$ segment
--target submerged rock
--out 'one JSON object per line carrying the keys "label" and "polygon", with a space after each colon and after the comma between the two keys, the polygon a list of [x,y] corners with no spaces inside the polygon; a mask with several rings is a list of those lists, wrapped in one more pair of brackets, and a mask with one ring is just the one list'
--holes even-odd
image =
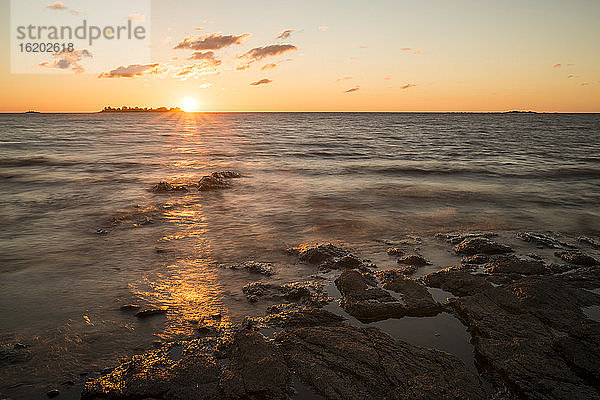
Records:
{"label": "submerged rock", "polygon": [[477,237],[470,239],[466,239],[459,243],[454,247],[456,253],[465,255],[486,254],[488,255],[509,253],[513,251],[510,247],[497,243],[486,238]]}
{"label": "submerged rock", "polygon": [[551,236],[539,233],[525,232],[516,234],[518,238],[524,241],[534,243],[546,247],[555,249],[568,248],[574,248],[570,245],[552,237]]}
{"label": "submerged rock", "polygon": [[278,306],[270,307],[266,316],[259,319],[259,322],[267,325],[290,328],[313,326],[324,326],[339,325],[346,318],[319,308],[310,308],[306,307],[298,308],[292,308],[284,306]]}
{"label": "submerged rock", "polygon": [[162,315],[167,313],[167,309],[165,308],[151,308],[153,309],[148,309],[142,310],[136,313],[135,316],[139,318],[145,318],[158,315]]}
{"label": "submerged rock", "polygon": [[483,254],[475,254],[475,255],[464,257],[460,260],[461,264],[466,264],[479,265],[487,263],[489,261],[489,257]]}
{"label": "submerged rock", "polygon": [[442,289],[453,294],[453,295],[461,297],[475,294],[491,288],[493,287],[484,277],[470,274],[470,273],[463,271],[451,269],[447,269],[426,275],[422,278],[424,283],[428,286]]}
{"label": "submerged rock", "polygon": [[184,192],[188,192],[189,190],[188,185],[182,184],[176,184],[170,183],[166,181],[161,181],[152,188],[151,191],[155,193],[161,193]]}
{"label": "submerged rock", "polygon": [[267,276],[276,275],[272,263],[260,262],[253,261],[249,261],[238,264],[232,265],[230,268],[234,270],[244,270],[251,273],[260,274]]}
{"label": "submerged rock", "polygon": [[306,383],[327,399],[486,399],[484,390],[477,376],[471,372],[456,357],[436,350],[416,347],[397,340],[375,328],[358,328],[350,326],[335,326],[331,327],[308,327],[285,331],[276,337],[288,366]]}
{"label": "submerged rock", "polygon": [[489,239],[498,236],[498,234],[489,232],[474,232],[472,233],[438,233],[434,236],[439,239],[444,240],[454,245],[458,244],[463,241],[468,239],[481,238],[485,238]]}
{"label": "submerged rock", "polygon": [[263,298],[279,301],[283,300],[316,307],[320,307],[328,303],[332,300],[327,295],[319,283],[310,281],[289,283],[279,285],[270,283],[266,283],[258,281],[249,283],[242,288],[243,293],[245,294],[250,302],[255,302]]}
{"label": "submerged rock", "polygon": [[0,345],[0,367],[18,364],[26,362],[32,359],[32,355],[29,349],[29,345],[24,345],[20,343],[17,343],[12,346],[6,345]]}
{"label": "submerged rock", "polygon": [[388,248],[386,252],[387,252],[388,255],[395,256],[403,256],[405,253],[405,251],[401,249],[396,247],[391,247],[393,248]]}
{"label": "submerged rock", "polygon": [[600,263],[592,257],[577,251],[563,251],[561,252],[556,252],[555,255],[560,258],[564,261],[568,263],[583,266],[594,266]]}
{"label": "submerged rock", "polygon": [[231,187],[230,179],[237,178],[241,176],[240,174],[234,171],[220,171],[218,172],[213,172],[211,175],[203,176],[198,183],[198,191],[209,191],[223,189]]}

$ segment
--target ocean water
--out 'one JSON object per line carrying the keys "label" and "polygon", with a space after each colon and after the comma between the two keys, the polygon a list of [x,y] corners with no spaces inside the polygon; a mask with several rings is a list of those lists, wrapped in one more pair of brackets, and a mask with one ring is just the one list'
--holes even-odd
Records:
{"label": "ocean water", "polygon": [[[312,241],[337,241],[378,263],[389,263],[374,249],[378,240],[393,240],[409,235],[428,235],[439,231],[472,230],[516,231],[525,230],[597,234],[600,229],[600,114],[241,113],[223,114],[0,114],[0,345],[22,342],[30,346],[32,358],[29,362],[0,366],[0,393],[25,399],[66,381],[80,382],[87,374],[114,364],[119,358],[151,348],[153,341],[185,338],[194,333],[194,321],[221,313],[221,323],[240,321],[245,314],[262,314],[267,304],[249,304],[240,288],[251,280],[266,279],[222,267],[249,260],[275,262],[277,275],[269,280],[282,283],[304,278],[316,272],[285,253],[286,247]],[[195,182],[209,172],[234,168],[242,174],[228,190],[179,194],[154,194],[150,190],[158,181]],[[141,321],[118,308],[126,303],[169,307],[168,315]]]}

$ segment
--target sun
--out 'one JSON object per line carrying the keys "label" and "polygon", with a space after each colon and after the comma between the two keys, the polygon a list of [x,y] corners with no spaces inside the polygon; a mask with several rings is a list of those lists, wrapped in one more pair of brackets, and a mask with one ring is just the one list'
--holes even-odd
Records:
{"label": "sun", "polygon": [[198,106],[197,102],[194,98],[190,97],[187,97],[182,100],[181,105],[181,109],[186,112],[192,112],[197,111]]}

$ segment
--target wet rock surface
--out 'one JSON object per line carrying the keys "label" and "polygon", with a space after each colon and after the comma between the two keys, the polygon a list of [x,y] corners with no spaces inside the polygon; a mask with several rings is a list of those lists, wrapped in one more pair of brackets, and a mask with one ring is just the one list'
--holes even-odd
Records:
{"label": "wet rock surface", "polygon": [[410,255],[400,258],[397,260],[398,264],[402,264],[416,267],[420,267],[431,264],[430,263],[430,262],[422,256],[412,254],[414,255]]}
{"label": "wet rock surface", "polygon": [[574,247],[552,236],[545,234],[529,232],[523,232],[516,234],[518,238],[526,242],[530,242],[540,246],[541,248],[562,249],[568,249]]}
{"label": "wet rock surface", "polygon": [[276,338],[289,365],[302,380],[328,399],[485,399],[485,393],[477,376],[465,369],[464,365],[455,357],[436,350],[420,348],[396,340],[375,328],[366,329],[347,326],[336,327],[311,327],[289,330],[277,335]]}
{"label": "wet rock surface", "polygon": [[[404,316],[430,316],[441,312],[441,306],[435,302],[425,287],[414,280],[405,277],[403,273],[395,270],[383,271],[378,274],[382,283],[382,289],[371,278],[356,270],[346,270],[334,281],[343,296],[341,304],[345,311],[359,320],[365,322],[376,321],[391,318],[400,318]],[[399,296],[394,298],[387,290],[396,292]]]}
{"label": "wet rock surface", "polygon": [[229,188],[231,185],[231,179],[240,177],[241,175],[234,171],[221,171],[217,172],[213,172],[211,175],[203,176],[199,181],[197,187],[198,191],[210,191]]}
{"label": "wet rock surface", "polygon": [[364,266],[363,261],[343,248],[327,243],[328,244],[309,245],[288,249],[288,252],[298,256],[299,260],[306,263],[315,265],[324,270],[345,269],[350,269]]}
{"label": "wet rock surface", "polygon": [[185,193],[190,191],[188,185],[182,184],[171,183],[166,181],[161,181],[150,190],[154,193],[169,193],[178,192]]}
{"label": "wet rock surface", "polygon": [[233,265],[230,268],[234,270],[243,270],[251,273],[264,275],[269,276],[275,275],[274,265],[271,263],[252,261],[242,263]]}
{"label": "wet rock surface", "polygon": [[485,272],[493,274],[499,273],[508,274],[517,274],[530,275],[543,274],[549,272],[545,265],[542,261],[536,260],[524,259],[513,256],[506,256],[497,258],[489,263],[485,264]]}
{"label": "wet rock surface", "polygon": [[474,238],[468,238],[455,245],[454,249],[457,254],[466,255],[484,254],[488,255],[509,253],[513,251],[510,247],[498,243],[484,237],[476,237]]}
{"label": "wet rock surface", "polygon": [[289,283],[278,285],[280,284],[267,283],[258,281],[247,284],[242,289],[248,300],[253,303],[263,299],[268,299],[278,301],[284,301],[319,307],[331,301],[319,283],[310,281]]}
{"label": "wet rock surface", "polygon": [[470,273],[464,271],[451,269],[447,269],[438,272],[429,274],[423,277],[423,282],[428,286],[442,289],[460,297],[476,294],[491,288],[493,287],[484,277],[470,274]]}
{"label": "wet rock surface", "polygon": [[557,252],[554,255],[560,258],[564,261],[570,264],[573,264],[581,266],[594,266],[600,264],[597,260],[590,256],[582,253],[578,251],[563,251]]}

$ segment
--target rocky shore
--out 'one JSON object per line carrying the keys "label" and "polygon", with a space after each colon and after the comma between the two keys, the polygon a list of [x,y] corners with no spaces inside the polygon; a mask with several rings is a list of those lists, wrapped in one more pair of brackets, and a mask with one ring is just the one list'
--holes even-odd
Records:
{"label": "rocky shore", "polygon": [[[82,399],[438,399],[600,399],[600,271],[597,239],[585,237],[567,240],[557,235],[521,232],[511,238],[523,245],[516,249],[494,233],[442,233],[431,239],[462,259],[441,269],[434,267],[424,254],[420,238],[390,244],[386,256],[398,264],[398,268],[382,268],[344,248],[330,243],[303,245],[287,250],[301,262],[313,267],[316,273],[307,280],[282,284],[269,283],[268,279],[277,272],[275,266],[264,263],[248,262],[230,268],[266,277],[267,281],[250,282],[242,289],[250,303],[269,301],[274,303],[263,317],[247,317],[242,323],[228,326],[203,326],[198,329],[198,336],[189,340],[166,343],[87,380],[83,386]],[[419,347],[398,339],[369,324],[378,321],[411,317],[431,317],[440,313],[452,314],[467,328],[471,338],[477,371],[467,367],[457,356],[431,348]],[[27,350],[14,348],[2,353],[2,357],[24,358]],[[339,298],[327,290],[328,281]]]}

